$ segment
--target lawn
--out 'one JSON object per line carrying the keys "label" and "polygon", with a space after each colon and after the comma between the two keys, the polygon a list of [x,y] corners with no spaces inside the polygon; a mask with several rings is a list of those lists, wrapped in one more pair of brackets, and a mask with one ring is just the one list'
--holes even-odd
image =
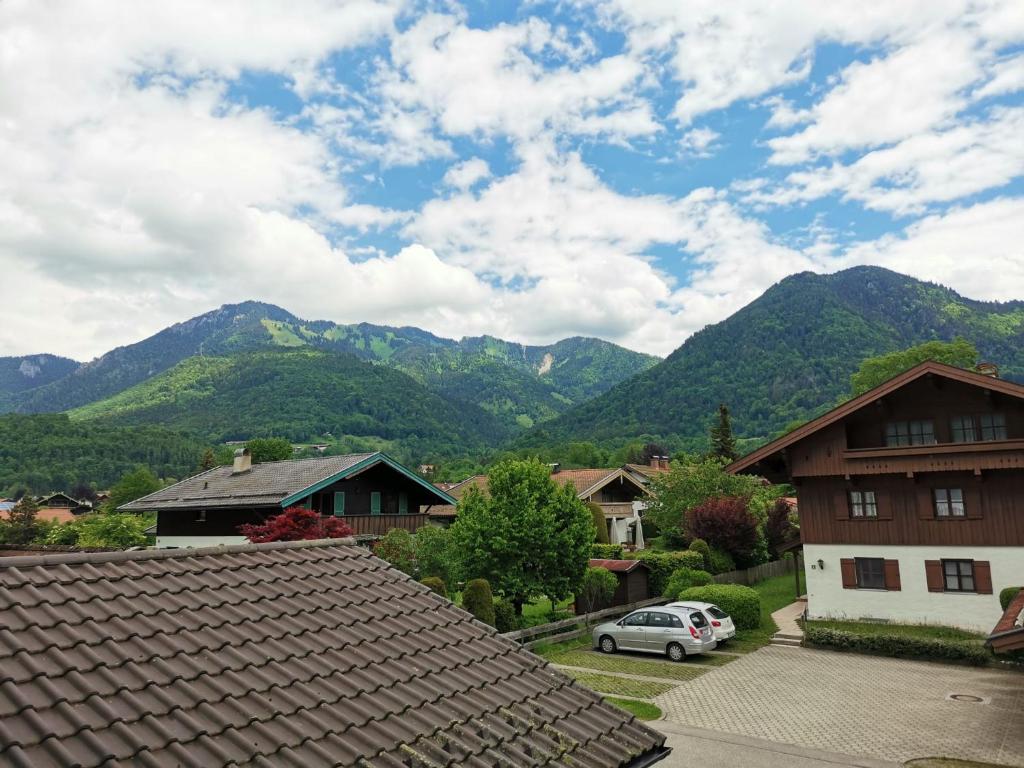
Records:
{"label": "lawn", "polygon": [[572,598],[553,604],[547,597],[542,597],[523,606],[523,627],[527,628],[565,619],[571,617],[568,609],[572,604]]}
{"label": "lawn", "polygon": [[591,669],[606,672],[615,672],[673,680],[687,681],[707,671],[702,666],[694,663],[703,658],[713,658],[720,663],[728,663],[734,657],[690,657],[686,662],[676,663],[652,657],[646,659],[620,653],[614,654],[604,654],[579,647],[571,650],[560,650],[553,652],[543,652],[542,655],[554,664]]}
{"label": "lawn", "polygon": [[639,698],[652,698],[666,692],[675,686],[674,684],[632,679],[610,675],[572,670],[564,670],[565,674],[571,676],[581,684],[595,691],[615,695]]}
{"label": "lawn", "polygon": [[614,697],[604,697],[605,701],[629,712],[641,720],[655,720],[662,717],[662,711],[656,705],[646,702],[629,699],[625,699]]}
{"label": "lawn", "polygon": [[805,627],[815,627],[848,632],[859,635],[874,635],[883,634],[926,639],[984,643],[986,636],[956,628],[940,626],[894,624],[890,623],[823,620],[805,621]]}
{"label": "lawn", "polygon": [[[761,581],[750,586],[759,593],[761,600],[761,613],[760,626],[755,629],[737,631],[736,637],[723,646],[723,650],[740,653],[751,651],[768,644],[772,636],[779,629],[771,617],[772,613],[794,602],[795,598],[795,581],[792,572]],[[801,586],[804,587],[804,577],[801,573]]]}

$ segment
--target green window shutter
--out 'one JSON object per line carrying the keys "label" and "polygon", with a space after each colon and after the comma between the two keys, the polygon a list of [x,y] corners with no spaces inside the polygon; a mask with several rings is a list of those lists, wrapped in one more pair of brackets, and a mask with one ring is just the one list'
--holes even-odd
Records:
{"label": "green window shutter", "polygon": [[370,495],[370,511],[371,515],[381,515],[381,492],[377,491],[372,491]]}
{"label": "green window shutter", "polygon": [[405,492],[400,492],[399,495],[398,510],[399,514],[408,514],[408,494]]}
{"label": "green window shutter", "polygon": [[345,513],[345,492],[334,492],[334,501],[333,512],[335,516],[343,516]]}

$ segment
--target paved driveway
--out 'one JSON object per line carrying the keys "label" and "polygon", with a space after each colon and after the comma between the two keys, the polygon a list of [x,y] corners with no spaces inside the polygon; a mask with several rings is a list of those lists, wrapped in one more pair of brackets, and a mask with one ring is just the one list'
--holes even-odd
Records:
{"label": "paved driveway", "polygon": [[[681,685],[655,698],[668,722],[836,752],[899,761],[928,756],[948,756],[1024,767],[1024,673],[968,668],[797,648],[769,646]],[[979,697],[983,703],[950,700],[951,693]]]}

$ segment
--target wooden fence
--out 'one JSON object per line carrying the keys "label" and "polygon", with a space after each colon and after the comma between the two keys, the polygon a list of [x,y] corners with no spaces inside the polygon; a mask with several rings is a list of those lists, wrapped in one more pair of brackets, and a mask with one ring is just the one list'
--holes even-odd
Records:
{"label": "wooden fence", "polygon": [[520,642],[523,647],[531,648],[540,643],[557,642],[574,639],[590,632],[593,626],[601,620],[624,615],[636,609],[669,602],[666,598],[659,597],[624,605],[615,606],[598,611],[574,616],[564,620],[505,633],[501,637]]}
{"label": "wooden fence", "polygon": [[722,573],[714,576],[715,582],[720,583],[749,585],[765,579],[793,572],[794,568],[794,559],[787,558],[766,563],[747,569]]}

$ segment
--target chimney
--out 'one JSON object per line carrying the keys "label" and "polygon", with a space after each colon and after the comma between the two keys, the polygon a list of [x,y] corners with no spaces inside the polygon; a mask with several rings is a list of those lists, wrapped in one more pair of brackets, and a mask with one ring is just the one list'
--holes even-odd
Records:
{"label": "chimney", "polygon": [[241,448],[234,451],[234,456],[232,474],[236,475],[250,471],[252,463],[250,450],[247,448]]}
{"label": "chimney", "polygon": [[661,456],[659,459],[659,464],[661,469],[666,470],[670,469],[670,456]]}
{"label": "chimney", "polygon": [[552,463],[548,465],[552,474],[558,474],[560,470],[560,463]]}
{"label": "chimney", "polygon": [[649,460],[649,464],[651,468],[655,469],[659,469],[661,466],[661,457],[656,455],[652,455]]}
{"label": "chimney", "polygon": [[979,374],[993,378],[999,378],[999,370],[996,364],[988,362],[979,362],[976,366],[975,370]]}

